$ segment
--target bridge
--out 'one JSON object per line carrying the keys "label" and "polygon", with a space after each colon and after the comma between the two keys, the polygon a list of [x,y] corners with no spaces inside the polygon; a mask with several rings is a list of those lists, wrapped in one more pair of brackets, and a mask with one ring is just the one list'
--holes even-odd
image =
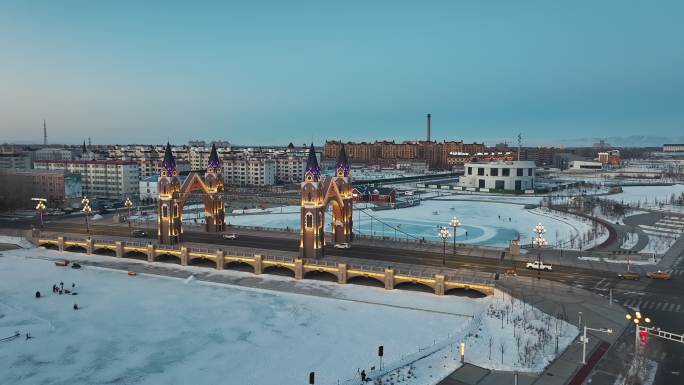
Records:
{"label": "bridge", "polygon": [[345,284],[357,278],[375,280],[387,290],[391,290],[404,283],[421,285],[431,289],[436,295],[443,295],[453,289],[472,290],[489,296],[494,293],[494,283],[489,279],[472,276],[461,275],[456,271],[451,271],[447,274],[424,267],[396,268],[370,264],[349,263],[331,260],[311,259],[283,256],[272,256],[231,251],[227,252],[220,248],[214,249],[181,245],[158,245],[151,242],[146,243],[126,240],[83,238],[57,236],[56,238],[42,237],[35,240],[39,246],[64,251],[82,252],[88,255],[95,254],[111,255],[120,258],[130,258],[143,259],[149,262],[172,261],[184,266],[208,262],[218,270],[239,265],[247,266],[256,275],[267,273],[273,269],[284,269],[289,271],[296,280],[304,279],[315,273],[322,273],[334,276],[337,283]]}

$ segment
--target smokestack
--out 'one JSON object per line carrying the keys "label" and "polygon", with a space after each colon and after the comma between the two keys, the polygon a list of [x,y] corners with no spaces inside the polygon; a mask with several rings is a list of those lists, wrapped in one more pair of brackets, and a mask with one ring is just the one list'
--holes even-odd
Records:
{"label": "smokestack", "polygon": [[44,146],[47,146],[47,136],[46,121],[44,120],[43,130],[44,132],[44,143],[43,141]]}
{"label": "smokestack", "polygon": [[429,112],[427,115],[427,141],[430,142],[431,140],[431,115]]}

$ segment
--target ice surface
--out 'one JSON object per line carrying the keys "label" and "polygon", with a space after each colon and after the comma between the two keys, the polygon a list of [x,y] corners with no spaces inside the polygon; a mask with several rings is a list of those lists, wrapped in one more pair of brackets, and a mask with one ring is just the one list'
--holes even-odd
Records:
{"label": "ice surface", "polygon": [[[278,292],[206,282],[192,279],[142,275],[131,277],[121,271],[85,266],[79,270],[56,267],[51,260],[58,258],[107,260],[116,264],[117,258],[32,249],[5,251],[0,259],[0,339],[19,331],[23,335],[28,332],[35,338],[0,342],[0,384],[65,384],[94,383],[157,384],[304,384],[310,371],[317,372],[317,383],[332,385],[355,377],[358,368],[369,368],[376,363],[377,346],[384,345],[386,363],[397,362],[402,357],[445,340],[473,322],[468,316],[482,317],[475,336],[470,337],[470,359],[487,366],[539,371],[554,357],[548,350],[542,351],[534,362],[522,363],[517,355],[507,354],[502,364],[496,364],[483,355],[481,343],[490,336],[514,347],[512,314],[524,311],[521,302],[502,327],[492,311],[508,304],[500,295],[479,299],[465,298],[315,281],[297,281],[296,285],[330,292],[331,298]],[[74,281],[77,296],[52,294],[51,286],[61,281],[69,288]],[[423,370],[425,383],[431,383],[430,376],[455,369],[459,363],[453,359],[442,371]],[[253,276],[249,273],[209,270],[193,266],[187,273],[203,271],[218,275]],[[571,340],[576,329],[563,323],[561,349]],[[262,275],[263,279],[290,280],[284,277]],[[540,314],[527,304],[527,316]],[[34,298],[35,290],[41,290],[42,298]],[[537,322],[534,316],[528,323],[533,326]],[[414,363],[420,368],[427,360]],[[82,310],[71,309],[76,302]]]}

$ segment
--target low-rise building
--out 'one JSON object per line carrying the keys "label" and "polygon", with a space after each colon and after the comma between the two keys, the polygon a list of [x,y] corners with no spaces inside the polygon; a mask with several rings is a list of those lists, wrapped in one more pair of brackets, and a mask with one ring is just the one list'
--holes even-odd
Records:
{"label": "low-rise building", "polygon": [[577,160],[569,163],[568,170],[573,172],[584,171],[600,171],[603,169],[603,165],[601,162],[593,161],[581,161]]}
{"label": "low-rise building", "polygon": [[473,188],[506,191],[522,191],[535,188],[535,161],[497,161],[495,162],[478,162],[466,163],[464,166],[464,175],[459,178],[459,186],[466,188]]}
{"label": "low-rise building", "polygon": [[70,160],[73,158],[73,154],[71,150],[60,148],[43,148],[33,151],[33,160]]}
{"label": "low-rise building", "polygon": [[663,152],[684,152],[684,144],[664,144],[663,147]]}
{"label": "low-rise building", "polygon": [[603,152],[599,152],[597,157],[598,161],[604,165],[619,165],[621,161],[621,158],[619,150],[610,150]]}

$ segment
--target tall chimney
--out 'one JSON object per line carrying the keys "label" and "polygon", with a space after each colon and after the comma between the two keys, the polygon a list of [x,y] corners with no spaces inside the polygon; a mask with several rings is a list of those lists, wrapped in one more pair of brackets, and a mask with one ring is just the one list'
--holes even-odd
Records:
{"label": "tall chimney", "polygon": [[44,129],[44,143],[43,141],[44,146],[47,146],[47,135],[46,122],[44,119],[43,131]]}
{"label": "tall chimney", "polygon": [[429,112],[427,115],[427,141],[430,142],[431,140],[431,115]]}

